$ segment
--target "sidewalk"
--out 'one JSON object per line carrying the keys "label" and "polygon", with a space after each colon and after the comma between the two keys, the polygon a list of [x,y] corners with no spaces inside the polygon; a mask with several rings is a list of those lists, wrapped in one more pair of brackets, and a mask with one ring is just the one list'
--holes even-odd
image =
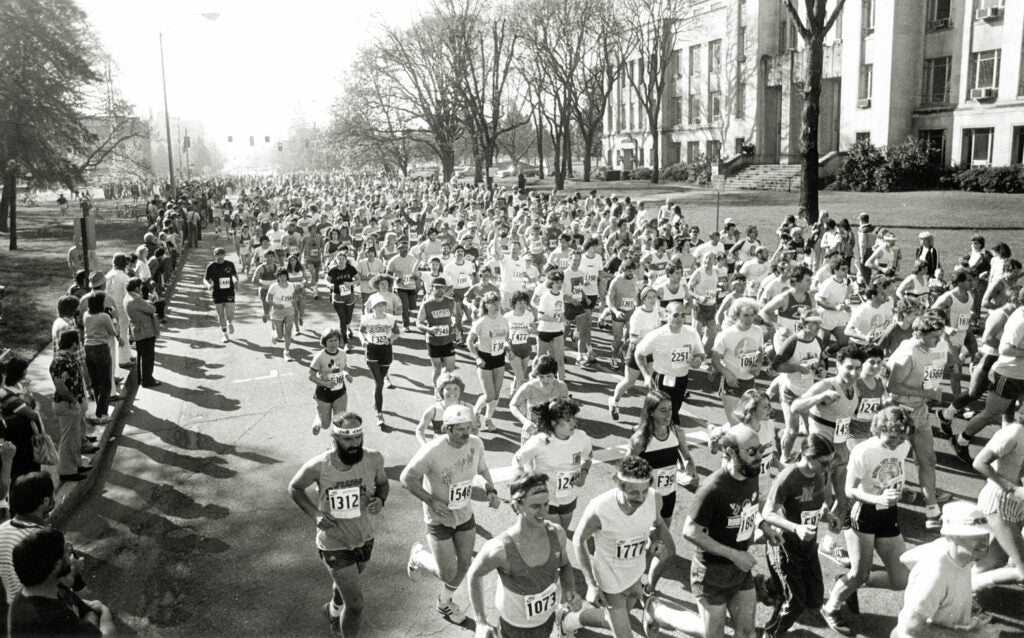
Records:
{"label": "sidewalk", "polygon": [[[47,519],[56,526],[67,517],[81,500],[89,493],[106,458],[106,451],[111,437],[118,427],[122,416],[131,408],[138,386],[138,368],[134,365],[131,369],[117,368],[114,375],[123,379],[115,389],[122,399],[111,404],[111,420],[103,426],[88,426],[86,434],[97,437],[98,452],[82,455],[92,469],[82,481],[60,483],[56,466],[43,466],[43,470],[50,473],[56,488],[56,506]],[[26,382],[38,402],[37,409],[42,416],[46,432],[57,442],[60,437],[59,425],[54,415],[52,402],[54,390],[48,369],[53,359],[53,347],[47,344],[32,360],[26,373]],[[179,261],[178,268],[168,285],[167,292],[168,301],[167,312],[172,314],[175,289],[193,249],[186,249]],[[90,400],[87,414],[95,415],[95,403]],[[158,337],[158,353],[161,338]]]}

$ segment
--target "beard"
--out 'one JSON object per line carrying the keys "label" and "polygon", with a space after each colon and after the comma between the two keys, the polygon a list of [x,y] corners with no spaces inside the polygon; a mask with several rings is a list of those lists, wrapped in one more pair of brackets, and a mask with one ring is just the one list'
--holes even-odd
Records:
{"label": "beard", "polygon": [[751,478],[759,476],[761,469],[761,465],[760,461],[752,463],[747,463],[740,461],[740,471],[746,478]]}
{"label": "beard", "polygon": [[348,449],[344,448],[339,444],[335,443],[336,452],[342,462],[346,465],[352,465],[356,464],[362,460],[364,452],[362,445]]}

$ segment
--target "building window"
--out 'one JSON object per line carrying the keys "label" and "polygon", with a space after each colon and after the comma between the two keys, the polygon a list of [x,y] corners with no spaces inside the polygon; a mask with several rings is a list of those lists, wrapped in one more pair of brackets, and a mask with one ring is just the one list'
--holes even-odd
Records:
{"label": "building window", "polygon": [[720,161],[721,142],[718,140],[708,140],[706,143],[706,159],[710,162],[716,163]]}
{"label": "building window", "polygon": [[691,79],[699,76],[700,62],[700,50],[701,46],[699,44],[690,46],[689,51],[689,76]]}
{"label": "building window", "polygon": [[709,42],[708,47],[708,63],[709,75],[715,75],[721,73],[721,39]]}
{"label": "building window", "polygon": [[746,84],[742,78],[742,71],[737,79],[736,90],[736,102],[734,110],[736,118],[745,118],[745,100]]}
{"label": "building window", "polygon": [[861,100],[866,100],[871,99],[873,86],[873,64],[862,64],[860,72],[858,98]]}
{"label": "building window", "polygon": [[793,50],[797,48],[797,34],[796,25],[783,8],[784,18],[779,21],[779,54],[784,53],[789,50]]}
{"label": "building window", "polygon": [[951,16],[951,0],[928,0],[927,15],[927,20],[931,23],[937,21],[946,21],[947,27]]}
{"label": "building window", "polygon": [[994,128],[979,128],[977,129],[963,129],[962,164],[970,166],[986,166],[992,163],[992,145]]}
{"label": "building window", "polygon": [[997,88],[1000,62],[1000,49],[971,53],[968,82],[968,88]]}
{"label": "building window", "polygon": [[700,124],[701,122],[700,105],[699,94],[690,94],[688,106],[688,124],[693,125]]}
{"label": "building window", "polygon": [[687,163],[692,164],[696,162],[700,153],[700,145],[699,141],[691,141],[687,143]]}
{"label": "building window", "polygon": [[746,26],[739,26],[737,34],[737,61],[741,63],[745,61],[746,57]]}
{"label": "building window", "polygon": [[875,26],[875,0],[862,0],[862,31],[864,36],[870,35],[874,32]]}
{"label": "building window", "polygon": [[1021,53],[1020,74],[1018,90],[1018,96],[1024,96],[1024,47],[1022,47]]}
{"label": "building window", "polygon": [[923,82],[922,104],[944,104],[950,102],[951,56],[937,58],[925,60]]}
{"label": "building window", "polygon": [[936,130],[923,130],[919,132],[919,139],[926,143],[929,153],[929,162],[934,165],[940,166],[945,164],[945,140],[946,138],[944,129]]}
{"label": "building window", "polygon": [[855,135],[855,142],[859,144],[861,143],[866,144],[870,144],[871,137],[870,132],[856,132]]}
{"label": "building window", "polygon": [[1011,159],[1011,163],[1019,165],[1024,163],[1024,126],[1015,126],[1013,133],[1013,145]]}
{"label": "building window", "polygon": [[734,140],[734,154],[738,155],[742,153],[742,149],[745,143],[745,137],[736,137]]}
{"label": "building window", "polygon": [[675,75],[678,77],[682,77],[683,73],[683,66],[682,49],[677,49],[673,51],[673,61],[675,68]]}
{"label": "building window", "polygon": [[996,8],[1003,8],[1005,4],[1005,0],[979,0],[977,8],[979,9]]}
{"label": "building window", "polygon": [[721,108],[721,92],[717,90],[711,90],[709,93],[709,122],[716,122],[720,121],[722,117]]}
{"label": "building window", "polygon": [[683,104],[682,97],[672,97],[672,110],[673,108],[672,120],[674,124],[679,125],[683,124]]}

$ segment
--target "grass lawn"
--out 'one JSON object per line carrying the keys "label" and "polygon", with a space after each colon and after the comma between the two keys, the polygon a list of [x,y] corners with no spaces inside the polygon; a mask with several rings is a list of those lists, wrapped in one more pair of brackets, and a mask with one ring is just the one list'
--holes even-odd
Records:
{"label": "grass lawn", "polygon": [[[56,301],[73,282],[73,272],[67,268],[66,256],[73,243],[72,217],[62,218],[55,205],[41,205],[33,207],[18,207],[18,251],[8,251],[9,237],[7,233],[0,233],[0,284],[7,286],[4,315],[5,323],[0,326],[0,347],[11,348],[16,355],[30,359],[50,343],[50,327],[56,316]],[[141,242],[147,226],[143,220],[96,220],[98,264],[90,264],[90,270],[109,271],[114,253],[133,251]],[[101,214],[112,205],[106,202],[100,202]],[[72,201],[72,211],[77,208]]]}

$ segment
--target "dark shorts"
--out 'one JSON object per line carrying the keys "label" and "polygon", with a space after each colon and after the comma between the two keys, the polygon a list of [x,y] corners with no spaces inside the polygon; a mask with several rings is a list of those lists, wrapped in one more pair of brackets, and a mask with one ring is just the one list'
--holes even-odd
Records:
{"label": "dark shorts", "polygon": [[724,376],[721,382],[721,394],[735,398],[740,398],[746,390],[754,388],[755,384],[755,379],[737,379],[737,386],[730,386],[725,383]]}
{"label": "dark shorts", "polygon": [[389,366],[393,361],[393,348],[389,345],[385,345],[367,344],[365,358],[367,362],[373,362],[381,366]]}
{"label": "dark shorts", "polygon": [[850,516],[852,529],[858,532],[884,538],[895,537],[901,534],[898,521],[898,508],[894,506],[879,510],[874,505],[856,501],[851,508]]}
{"label": "dark shorts", "polygon": [[555,332],[538,332],[537,335],[539,342],[550,343],[556,338],[563,335],[563,331],[559,331]]}
{"label": "dark shorts", "polygon": [[550,638],[554,627],[555,615],[551,614],[546,622],[537,627],[529,628],[518,627],[510,624],[503,618],[499,618],[500,629],[502,638]]}
{"label": "dark shorts", "polygon": [[824,589],[823,576],[817,551],[813,543],[805,544],[788,539],[780,546],[768,544],[766,548],[766,555],[771,575],[779,584],[787,605],[804,609],[820,609],[824,601]]}
{"label": "dark shorts", "polygon": [[577,499],[574,499],[572,502],[560,505],[550,505],[548,510],[550,514],[560,515],[570,515],[575,511],[577,504]]}
{"label": "dark shorts", "polygon": [[492,355],[478,351],[478,356],[484,363],[484,365],[479,367],[484,370],[493,370],[505,367],[505,357],[504,353],[497,355]]}
{"label": "dark shorts", "polygon": [[441,359],[455,356],[454,343],[450,342],[445,344],[428,344],[428,354],[431,359]]}
{"label": "dark shorts", "polygon": [[326,403],[332,403],[346,395],[347,391],[346,387],[338,390],[333,390],[317,385],[315,388],[314,398],[318,401]]}
{"label": "dark shorts", "polygon": [[706,305],[696,304],[696,314],[699,321],[706,323],[714,321],[717,310],[717,304]]}
{"label": "dark shorts", "polygon": [[514,344],[510,346],[510,353],[516,357],[523,359],[528,359],[532,357],[532,349],[530,343],[525,343],[521,344]]}
{"label": "dark shorts", "polygon": [[318,550],[320,557],[330,570],[334,570],[346,568],[358,563],[365,563],[370,560],[375,540],[371,539],[362,546],[354,549],[340,550]]}
{"label": "dark shorts", "polygon": [[637,364],[635,356],[635,344],[631,343],[628,348],[625,358],[625,362],[627,367],[633,370],[640,371],[639,365]]}
{"label": "dark shorts", "polygon": [[742,571],[730,562],[719,563],[715,562],[705,564],[695,558],[691,562],[691,592],[706,606],[716,606],[726,604],[731,601],[738,592],[753,589],[754,585],[753,574],[748,571]]}
{"label": "dark shorts", "polygon": [[452,539],[455,534],[461,532],[475,531],[475,518],[471,517],[468,521],[454,528],[440,524],[427,524],[427,534],[439,541],[446,541]]}
{"label": "dark shorts", "polygon": [[453,289],[453,296],[454,300],[458,303],[462,303],[464,299],[465,295],[468,290],[468,288],[464,289]]}
{"label": "dark shorts", "polygon": [[225,291],[223,292],[214,292],[212,296],[214,304],[235,303],[235,295],[233,291]]}
{"label": "dark shorts", "polygon": [[993,380],[992,391],[1001,398],[1013,401],[1024,395],[1024,380],[1016,379],[1002,375],[997,372],[992,372]]}
{"label": "dark shorts", "polygon": [[568,321],[573,321],[579,316],[587,311],[586,307],[580,305],[566,304],[564,309],[565,319]]}
{"label": "dark shorts", "polygon": [[668,519],[672,517],[674,512],[674,508],[676,504],[677,495],[674,490],[672,493],[662,496],[663,504],[660,512],[662,519]]}

